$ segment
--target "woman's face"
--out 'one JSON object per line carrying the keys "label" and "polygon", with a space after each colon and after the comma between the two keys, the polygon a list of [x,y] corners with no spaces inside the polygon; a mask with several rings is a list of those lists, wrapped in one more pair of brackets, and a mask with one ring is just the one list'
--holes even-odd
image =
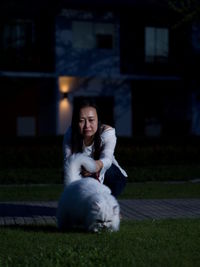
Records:
{"label": "woman's face", "polygon": [[98,127],[98,118],[96,109],[93,107],[85,107],[81,109],[80,108],[79,126],[80,134],[83,135],[84,138],[92,137],[96,132]]}

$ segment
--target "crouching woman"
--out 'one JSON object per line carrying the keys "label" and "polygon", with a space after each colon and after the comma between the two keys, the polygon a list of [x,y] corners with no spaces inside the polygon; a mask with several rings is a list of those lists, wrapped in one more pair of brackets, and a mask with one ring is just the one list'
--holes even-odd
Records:
{"label": "crouching woman", "polygon": [[[94,159],[96,164],[96,173],[89,173],[86,169],[82,169],[82,177],[93,177],[110,188],[113,196],[117,197],[121,194],[126,184],[127,179],[127,175],[125,171],[120,167],[114,156],[114,152],[116,144],[116,139],[115,129],[109,125],[101,124],[99,118],[98,109],[94,102],[90,100],[84,100],[74,109],[72,117],[72,122],[71,126],[67,131],[64,136],[63,147],[64,155],[64,167],[67,161],[71,154],[78,153],[83,153]],[[64,168],[64,177],[66,173],[65,167]]]}

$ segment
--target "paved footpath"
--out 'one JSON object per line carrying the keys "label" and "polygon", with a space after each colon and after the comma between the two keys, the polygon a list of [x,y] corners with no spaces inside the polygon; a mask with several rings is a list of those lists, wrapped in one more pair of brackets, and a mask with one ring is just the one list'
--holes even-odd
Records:
{"label": "paved footpath", "polygon": [[[122,219],[141,220],[149,219],[186,218],[200,218],[200,199],[181,199],[143,200],[132,199],[128,200],[119,200],[120,205],[121,209]],[[9,225],[28,225],[32,224],[37,225],[56,224],[56,214],[57,202],[51,202],[0,202],[0,226]]]}

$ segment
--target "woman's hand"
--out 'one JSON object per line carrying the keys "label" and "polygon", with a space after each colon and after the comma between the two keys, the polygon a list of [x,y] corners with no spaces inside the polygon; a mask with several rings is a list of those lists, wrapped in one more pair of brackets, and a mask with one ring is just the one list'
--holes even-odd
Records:
{"label": "woman's hand", "polygon": [[89,172],[84,168],[82,166],[81,175],[84,177],[91,177],[95,174],[93,174]]}
{"label": "woman's hand", "polygon": [[96,162],[96,171],[95,173],[91,173],[88,171],[83,167],[82,166],[81,175],[84,177],[93,177],[97,179],[99,178],[99,176],[100,172],[103,167],[103,165],[102,161],[98,160],[94,161]]}
{"label": "woman's hand", "polygon": [[103,167],[103,164],[101,160],[97,160],[95,161],[96,163],[96,172],[99,173]]}

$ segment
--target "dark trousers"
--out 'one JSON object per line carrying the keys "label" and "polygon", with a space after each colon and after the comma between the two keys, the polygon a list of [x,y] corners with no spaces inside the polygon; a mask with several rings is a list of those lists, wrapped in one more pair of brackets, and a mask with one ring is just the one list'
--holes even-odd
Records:
{"label": "dark trousers", "polygon": [[104,179],[104,184],[110,188],[112,193],[112,195],[116,197],[120,195],[125,187],[127,179],[121,172],[118,167],[116,167],[113,163],[110,168],[106,171]]}

